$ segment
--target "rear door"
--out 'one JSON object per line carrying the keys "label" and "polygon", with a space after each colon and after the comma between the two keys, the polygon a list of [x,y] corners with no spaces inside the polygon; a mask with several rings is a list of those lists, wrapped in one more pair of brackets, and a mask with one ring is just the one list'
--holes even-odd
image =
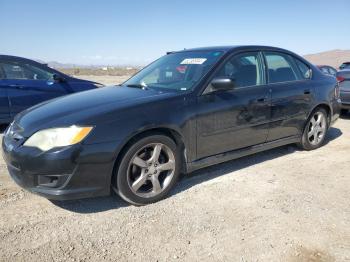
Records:
{"label": "rear door", "polygon": [[300,135],[300,132],[311,109],[311,102],[314,98],[314,89],[311,79],[311,70],[304,62],[288,54],[280,52],[264,52],[265,60],[268,73],[268,84],[271,90],[272,97],[271,100],[271,122],[267,141],[271,141],[291,136]]}
{"label": "rear door", "polygon": [[70,93],[69,92],[64,83],[57,82],[53,80],[53,73],[44,70],[32,64],[8,61],[0,63],[4,71],[5,77],[3,84],[7,90],[7,94],[9,99],[10,113],[11,117],[13,117],[18,113],[32,106],[44,101],[63,95]]}
{"label": "rear door", "polygon": [[8,96],[7,92],[7,87],[5,79],[4,80],[5,76],[1,66],[0,64],[0,123],[8,123],[10,118],[10,112]]}

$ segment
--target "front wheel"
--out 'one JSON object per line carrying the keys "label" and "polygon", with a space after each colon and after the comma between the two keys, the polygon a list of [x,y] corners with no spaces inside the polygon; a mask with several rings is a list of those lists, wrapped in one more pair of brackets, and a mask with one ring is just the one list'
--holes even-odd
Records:
{"label": "front wheel", "polygon": [[328,121],[327,112],[322,108],[318,108],[313,112],[308,120],[306,125],[302,136],[301,141],[299,144],[300,147],[306,150],[312,150],[320,147],[324,142],[325,138],[328,128]]}
{"label": "front wheel", "polygon": [[142,138],[128,148],[121,161],[115,178],[114,185],[117,192],[124,200],[132,204],[139,205],[144,205],[158,201],[165,197],[177,181],[179,176],[180,159],[178,149],[173,140],[166,136],[160,135],[154,135]]}

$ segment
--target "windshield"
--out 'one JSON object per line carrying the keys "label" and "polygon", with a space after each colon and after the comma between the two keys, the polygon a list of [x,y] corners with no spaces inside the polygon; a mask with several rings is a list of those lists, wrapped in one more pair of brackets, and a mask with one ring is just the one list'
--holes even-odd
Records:
{"label": "windshield", "polygon": [[213,66],[219,59],[223,55],[223,51],[184,51],[186,52],[172,53],[162,57],[151,64],[122,84],[124,85],[138,87],[146,87],[164,89],[169,89],[181,91],[191,90],[194,86]]}

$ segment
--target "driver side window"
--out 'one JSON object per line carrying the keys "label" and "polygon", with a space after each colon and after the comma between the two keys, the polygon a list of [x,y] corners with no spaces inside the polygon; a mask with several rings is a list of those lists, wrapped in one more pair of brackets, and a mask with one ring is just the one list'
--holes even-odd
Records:
{"label": "driver side window", "polygon": [[246,53],[235,55],[222,65],[219,71],[215,75],[214,77],[223,77],[232,79],[235,83],[235,87],[243,87],[260,85],[263,83],[262,74],[260,63],[259,54],[258,52],[250,52]]}

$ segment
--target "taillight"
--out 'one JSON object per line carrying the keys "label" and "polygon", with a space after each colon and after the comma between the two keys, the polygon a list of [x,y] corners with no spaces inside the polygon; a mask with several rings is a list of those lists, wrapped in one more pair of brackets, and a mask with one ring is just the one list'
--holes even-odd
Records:
{"label": "taillight", "polygon": [[340,89],[338,84],[337,84],[334,91],[335,99],[339,99],[340,97]]}
{"label": "taillight", "polygon": [[341,76],[337,76],[336,78],[339,83],[344,81],[345,79],[345,78]]}

